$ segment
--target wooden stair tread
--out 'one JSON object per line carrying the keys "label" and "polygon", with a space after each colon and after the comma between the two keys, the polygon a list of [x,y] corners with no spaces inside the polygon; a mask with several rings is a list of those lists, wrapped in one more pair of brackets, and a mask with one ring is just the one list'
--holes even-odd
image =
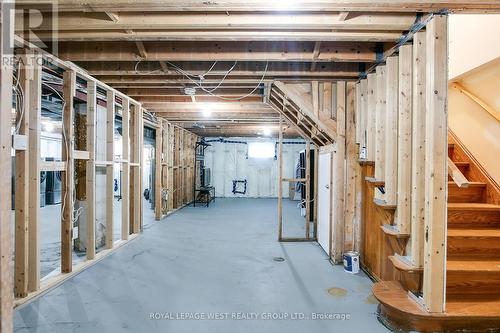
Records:
{"label": "wooden stair tread", "polygon": [[452,259],[448,259],[446,264],[447,266],[447,272],[454,272],[458,271],[465,272],[483,272],[487,273],[489,272],[500,273],[500,260],[468,260]]}
{"label": "wooden stair tread", "polygon": [[[469,188],[472,187],[480,187],[480,188],[488,186],[487,185],[487,184],[483,182],[469,182]],[[451,186],[457,186],[457,184],[453,181],[448,181],[448,185]]]}
{"label": "wooden stair tread", "polygon": [[500,237],[500,229],[494,228],[479,228],[475,229],[469,228],[449,228],[447,233],[448,237],[486,237],[491,238],[496,237]]}
{"label": "wooden stair tread", "polygon": [[500,300],[493,299],[471,298],[457,298],[449,300],[446,305],[446,312],[442,313],[431,313],[426,311],[410,297],[399,281],[381,281],[374,284],[372,288],[373,296],[384,306],[388,306],[397,311],[419,318],[437,318],[464,317],[479,318],[492,317],[500,321]]}
{"label": "wooden stair tread", "polygon": [[397,238],[409,238],[411,234],[407,233],[402,233],[393,226],[391,225],[386,224],[381,226],[380,227],[385,234],[396,237]]}
{"label": "wooden stair tread", "polygon": [[470,166],[470,163],[469,162],[457,161],[453,161],[457,167],[466,167]]}
{"label": "wooden stair tread", "polygon": [[500,213],[500,205],[491,204],[483,203],[448,203],[448,210],[465,210],[486,211],[499,211]]}
{"label": "wooden stair tread", "polygon": [[410,273],[418,273],[422,272],[423,268],[419,267],[412,266],[411,263],[410,263],[405,260],[400,256],[396,255],[392,256],[389,256],[389,260],[391,261],[395,268],[401,271],[407,272]]}

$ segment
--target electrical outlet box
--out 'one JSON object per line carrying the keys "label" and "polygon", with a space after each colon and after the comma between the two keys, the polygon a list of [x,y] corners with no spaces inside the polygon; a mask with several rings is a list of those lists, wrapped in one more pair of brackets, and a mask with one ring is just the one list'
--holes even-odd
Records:
{"label": "electrical outlet box", "polygon": [[12,147],[17,151],[23,151],[27,150],[28,146],[28,139],[26,135],[14,134],[13,133],[12,140]]}

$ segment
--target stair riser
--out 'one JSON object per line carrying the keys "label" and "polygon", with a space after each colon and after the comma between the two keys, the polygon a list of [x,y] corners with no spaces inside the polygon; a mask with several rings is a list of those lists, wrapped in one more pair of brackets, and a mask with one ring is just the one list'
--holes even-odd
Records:
{"label": "stair riser", "polygon": [[465,188],[460,188],[454,184],[448,186],[448,203],[480,203],[484,202],[484,195],[485,187],[473,186]]}
{"label": "stair riser", "polygon": [[448,227],[467,228],[491,228],[500,227],[500,212],[496,211],[489,211],[467,210],[454,210],[448,209]]}
{"label": "stair riser", "polygon": [[450,259],[456,258],[485,259],[493,259],[500,258],[500,239],[497,237],[448,237],[447,242],[447,257]]}
{"label": "stair riser", "polygon": [[449,271],[447,273],[447,282],[446,286],[448,295],[488,295],[492,296],[497,295],[500,299],[500,272],[485,272]]}

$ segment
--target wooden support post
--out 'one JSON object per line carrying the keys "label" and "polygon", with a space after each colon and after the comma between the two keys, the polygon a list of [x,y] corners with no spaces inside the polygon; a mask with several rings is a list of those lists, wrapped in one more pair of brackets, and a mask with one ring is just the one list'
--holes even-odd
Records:
{"label": "wooden support post", "polygon": [[361,108],[362,98],[361,83],[358,83],[355,85],[356,95],[355,99],[356,103],[355,124],[355,141],[358,145],[362,143],[362,138],[361,117]]}
{"label": "wooden support post", "polygon": [[399,70],[398,57],[389,57],[386,61],[386,78],[387,82],[386,87],[386,102],[385,155],[385,174],[384,178],[385,182],[385,191],[384,198],[386,204],[395,206],[397,203],[397,178],[398,162],[397,158],[398,148],[398,84]]}
{"label": "wooden support post", "polygon": [[174,168],[173,170],[174,164],[174,128],[172,124],[168,124],[168,135],[167,133],[168,141],[168,161],[167,159],[168,168],[168,211],[172,211],[174,208]]}
{"label": "wooden support post", "polygon": [[424,221],[425,195],[425,139],[426,131],[425,127],[426,107],[426,49],[425,44],[426,34],[423,30],[415,34],[413,40],[413,91],[412,138],[411,196],[411,214],[410,261],[414,267],[422,267],[423,263]]}
{"label": "wooden support post", "polygon": [[[12,259],[11,195],[11,151],[11,120],[12,98],[12,63],[13,59],[11,51],[3,48],[7,45],[4,39],[7,28],[0,21],[0,58],[7,60],[0,63],[0,169],[4,174],[9,176],[0,177],[0,197],[0,333],[10,333],[13,329],[13,282]],[[2,14],[6,12],[5,3],[1,1],[0,5]]]}
{"label": "wooden support post", "polygon": [[[15,287],[14,289],[16,297],[25,297],[28,293],[28,251],[29,233],[28,227],[29,219],[29,154],[29,146],[27,150],[15,150],[15,266]],[[25,53],[20,56],[21,59],[17,73],[20,87],[23,91],[24,97],[21,104],[17,106],[16,121],[16,132],[20,135],[29,136],[29,114],[28,105],[30,98],[30,84],[33,73],[30,67],[31,54]]]}
{"label": "wooden support post", "polygon": [[425,219],[423,291],[423,299],[426,309],[430,312],[445,312],[446,262],[447,232],[447,167],[448,147],[447,143],[448,121],[447,107],[448,71],[448,20],[447,16],[436,16],[427,24],[426,37],[426,106],[427,111],[426,118],[426,151],[425,184]]}
{"label": "wooden support post", "polygon": [[318,173],[319,167],[318,169],[319,155],[319,148],[316,144],[314,152],[314,172],[313,176],[314,192],[314,206],[313,204],[314,210],[314,219],[313,238],[317,240],[317,234],[318,212]]}
{"label": "wooden support post", "polygon": [[334,201],[332,202],[334,221],[332,230],[334,243],[332,247],[332,255],[331,259],[336,263],[341,263],[344,245],[345,208],[344,204],[345,178],[345,154],[346,132],[346,81],[339,81],[337,84],[336,112],[337,118],[337,139],[335,144],[334,163],[332,170],[333,172],[332,178],[334,183],[333,196]]}
{"label": "wooden support post", "polygon": [[[386,69],[384,65],[380,65],[376,67],[376,109],[375,122],[376,126],[375,137],[375,169],[374,176],[376,180],[384,180],[385,172],[385,132],[386,110],[386,80],[385,73]],[[375,198],[379,200],[384,200],[384,195],[379,189],[375,189]]]}
{"label": "wooden support post", "polygon": [[346,115],[345,119],[346,125],[346,168],[345,189],[345,193],[344,197],[345,201],[345,210],[344,251],[354,250],[354,236],[359,232],[356,228],[355,217],[356,195],[356,178],[361,176],[360,164],[357,162],[356,135],[356,124],[355,120],[357,112],[356,105],[357,90],[354,82],[347,82],[346,105]]}
{"label": "wooden support post", "polygon": [[375,161],[375,126],[376,104],[376,99],[377,93],[376,91],[377,85],[376,73],[370,73],[367,77],[367,107],[366,130],[366,138],[367,160],[370,161]]}
{"label": "wooden support post", "polygon": [[137,218],[134,222],[134,233],[139,233],[143,228],[143,202],[142,198],[143,188],[142,179],[142,175],[144,168],[144,152],[143,148],[144,130],[144,122],[143,115],[144,111],[141,105],[137,104],[138,108],[137,121],[139,126],[137,130],[138,134],[138,146],[137,146],[139,162],[139,170],[137,182],[139,190],[139,194],[136,199],[136,203],[139,208]]}
{"label": "wooden support post", "polygon": [[309,139],[306,143],[306,147],[305,156],[306,160],[305,171],[305,191],[306,189],[305,202],[306,213],[305,220],[306,221],[305,228],[305,238],[310,238],[310,226],[311,214],[310,210],[311,204],[310,206],[311,201],[310,194],[310,181],[311,183],[310,174],[311,169],[310,156],[310,149],[311,147]]}
{"label": "wooden support post", "polygon": [[282,198],[282,194],[283,188],[282,190],[283,167],[283,154],[282,150],[283,142],[283,117],[284,116],[280,115],[279,126],[279,130],[278,153],[278,241],[281,241],[283,237],[283,217]]}
{"label": "wooden support post", "polygon": [[74,205],[73,201],[74,181],[74,128],[73,124],[74,114],[74,100],[76,85],[76,73],[72,70],[66,70],[63,75],[63,89],[64,107],[62,119],[63,124],[62,151],[62,161],[65,162],[65,171],[62,172],[61,189],[62,207],[61,218],[62,222],[61,233],[61,272],[68,273],[72,271],[72,243],[73,215]]}
{"label": "wooden support post", "polygon": [[360,143],[360,159],[367,159],[366,153],[367,141],[367,119],[368,97],[368,82],[366,78],[360,81],[360,94],[361,100],[360,109],[359,114],[360,112],[360,136],[361,134]]}
{"label": "wooden support post", "polygon": [[141,170],[141,154],[142,146],[140,142],[140,126],[142,126],[142,113],[140,104],[133,103],[129,109],[132,114],[131,126],[128,132],[131,134],[130,145],[132,150],[129,153],[130,157],[129,160],[133,162],[133,166],[129,164],[130,176],[129,209],[130,213],[129,226],[131,233],[139,233],[141,229],[141,206],[142,198],[141,183],[142,177]]}
{"label": "wooden support post", "polygon": [[87,87],[87,150],[89,154],[89,159],[87,160],[86,173],[86,189],[87,211],[87,245],[86,254],[88,260],[94,259],[96,252],[95,236],[96,214],[96,210],[95,206],[96,202],[96,197],[95,193],[96,189],[96,172],[95,168],[96,152],[96,125],[97,99],[96,101],[97,87],[96,82],[92,80],[87,80]]}
{"label": "wooden support post", "polygon": [[130,190],[130,165],[128,161],[130,160],[130,117],[129,119],[130,111],[130,103],[129,99],[122,99],[122,173],[122,210],[121,233],[121,240],[127,240],[130,233],[129,216],[130,195],[129,197]]}
{"label": "wooden support post", "polygon": [[396,227],[400,233],[406,234],[410,233],[411,219],[411,175],[412,119],[412,45],[408,44],[402,46],[399,51],[399,80],[398,127],[398,151],[397,192]]}
{"label": "wooden support post", "polygon": [[41,119],[42,77],[41,56],[34,54],[32,63],[33,69],[32,80],[30,84],[28,113],[29,121],[29,214],[29,234],[28,287],[28,291],[31,292],[38,290],[40,286],[40,263],[39,222],[40,200],[40,143]]}
{"label": "wooden support post", "polygon": [[156,158],[155,159],[155,169],[156,173],[155,180],[155,220],[160,220],[162,216],[162,188],[161,184],[162,180],[162,145],[163,147],[162,140],[162,126],[161,121],[159,126],[156,130],[155,153]]}
{"label": "wooden support post", "polygon": [[[106,167],[106,248],[109,249],[113,248],[113,242],[114,208],[114,163]],[[115,117],[115,92],[112,90],[107,90],[107,116],[106,139],[106,157],[107,161],[114,161],[114,139]]]}

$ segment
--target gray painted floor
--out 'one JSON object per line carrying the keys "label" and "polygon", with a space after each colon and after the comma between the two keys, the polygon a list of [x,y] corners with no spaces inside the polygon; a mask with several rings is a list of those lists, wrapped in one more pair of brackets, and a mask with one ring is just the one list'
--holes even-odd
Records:
{"label": "gray painted floor", "polygon": [[[218,199],[210,208],[188,207],[147,228],[141,236],[105,259],[28,304],[15,310],[15,332],[269,332],[388,332],[376,319],[376,305],[370,291],[372,283],[364,274],[352,275],[344,273],[341,266],[332,266],[321,248],[316,243],[277,243],[276,238],[276,199]],[[313,313],[344,313],[350,315],[350,320],[313,320]],[[182,320],[181,316],[195,315],[210,317],[218,312],[229,319]],[[236,319],[239,312],[259,319]],[[170,319],[150,319],[151,315],[158,316],[170,314]],[[295,203],[285,200],[288,213]],[[289,316],[285,319],[269,320],[273,316]],[[285,262],[275,262],[273,257],[283,257]],[[293,313],[297,317],[307,319],[292,319]],[[293,223],[291,218],[286,222]]]}

